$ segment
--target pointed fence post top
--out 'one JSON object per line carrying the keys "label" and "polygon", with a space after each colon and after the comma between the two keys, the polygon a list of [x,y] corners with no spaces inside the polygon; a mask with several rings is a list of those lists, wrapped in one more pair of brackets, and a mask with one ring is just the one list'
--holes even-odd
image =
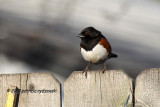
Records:
{"label": "pointed fence post top", "polygon": [[[128,103],[127,107],[132,107],[132,79],[125,73],[121,70],[108,70],[103,73],[101,72],[103,71],[92,71],[88,72],[87,77],[87,79],[84,73],[83,75],[82,72],[78,71],[73,72],[64,83],[64,103],[65,107],[92,107],[90,106],[97,107],[124,107],[128,99]],[[129,99],[128,98],[128,96],[130,96]]]}
{"label": "pointed fence post top", "polygon": [[141,72],[136,79],[135,98],[135,106],[138,107],[160,107],[160,68],[153,68],[151,69],[147,69]]}
{"label": "pointed fence post top", "polygon": [[17,87],[19,91],[17,91],[18,93],[17,101],[16,101],[18,105],[15,106],[22,107],[61,107],[61,88],[60,83],[51,73],[45,72],[40,72],[38,73],[33,73],[15,74],[1,74],[0,77],[0,107],[5,107],[5,104],[7,96],[7,90],[9,86],[15,86]]}

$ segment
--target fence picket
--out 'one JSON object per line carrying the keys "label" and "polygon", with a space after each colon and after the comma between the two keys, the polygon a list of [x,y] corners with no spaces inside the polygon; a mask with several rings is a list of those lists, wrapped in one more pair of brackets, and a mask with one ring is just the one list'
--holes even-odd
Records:
{"label": "fence picket", "polygon": [[110,71],[105,71],[104,75],[102,72],[103,71],[94,71],[88,72],[88,75],[86,79],[85,75],[81,73],[83,72],[73,72],[67,80],[65,81],[64,86],[64,103],[65,107],[124,107],[129,95],[130,95],[130,99],[129,99],[127,107],[132,107],[132,79],[125,74],[122,70],[108,70]]}
{"label": "fence picket", "polygon": [[135,107],[160,107],[160,69],[156,68],[154,69],[150,69],[144,70],[141,74],[140,73],[136,79],[135,97]]}
{"label": "fence picket", "polygon": [[0,74],[0,107],[5,107],[5,103],[7,98],[7,90],[9,86],[15,86],[19,89],[18,94],[18,107],[61,107],[60,83],[55,79],[51,73],[30,73],[26,74]]}

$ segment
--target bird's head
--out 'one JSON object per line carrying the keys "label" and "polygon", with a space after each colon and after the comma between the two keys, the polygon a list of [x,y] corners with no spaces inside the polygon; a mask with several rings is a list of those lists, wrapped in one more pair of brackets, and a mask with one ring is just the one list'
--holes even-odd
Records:
{"label": "bird's head", "polygon": [[77,37],[81,38],[82,40],[85,39],[90,39],[98,37],[101,33],[101,32],[92,27],[88,27],[84,29],[83,29],[79,35]]}

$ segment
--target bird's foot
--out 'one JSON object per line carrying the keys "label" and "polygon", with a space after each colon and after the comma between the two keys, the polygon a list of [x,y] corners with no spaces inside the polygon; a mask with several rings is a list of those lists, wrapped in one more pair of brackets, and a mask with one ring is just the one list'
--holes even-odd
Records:
{"label": "bird's foot", "polygon": [[104,63],[104,68],[102,70],[103,73],[107,70],[106,63]]}
{"label": "bird's foot", "polygon": [[103,74],[107,69],[105,68],[103,68],[102,70]]}
{"label": "bird's foot", "polygon": [[84,72],[87,79],[87,72],[90,70],[86,69],[84,71],[83,69],[82,75]]}
{"label": "bird's foot", "polygon": [[82,75],[84,72],[87,79],[87,71],[89,71],[89,67],[91,63],[89,61],[89,63],[85,69],[83,70]]}

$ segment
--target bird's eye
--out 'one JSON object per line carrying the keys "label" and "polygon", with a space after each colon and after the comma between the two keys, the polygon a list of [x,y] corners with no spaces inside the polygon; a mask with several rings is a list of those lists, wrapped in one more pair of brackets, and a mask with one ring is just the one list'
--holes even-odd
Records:
{"label": "bird's eye", "polygon": [[88,32],[87,31],[83,34],[88,35]]}

